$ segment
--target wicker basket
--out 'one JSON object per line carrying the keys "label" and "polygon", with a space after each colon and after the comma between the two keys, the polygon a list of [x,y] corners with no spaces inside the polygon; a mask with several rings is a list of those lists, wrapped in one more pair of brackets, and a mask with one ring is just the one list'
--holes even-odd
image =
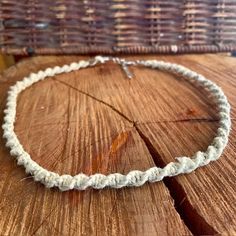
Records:
{"label": "wicker basket", "polygon": [[70,54],[101,53],[105,54],[124,53],[171,53],[204,52],[232,51],[236,49],[236,0],[109,0],[17,0],[0,0],[0,48],[3,53],[20,54]]}

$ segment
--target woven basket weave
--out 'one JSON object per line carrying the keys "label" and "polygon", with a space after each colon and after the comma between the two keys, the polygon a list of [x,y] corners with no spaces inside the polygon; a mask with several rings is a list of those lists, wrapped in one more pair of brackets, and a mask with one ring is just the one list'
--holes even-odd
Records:
{"label": "woven basket weave", "polygon": [[171,53],[204,52],[232,51],[236,49],[236,0],[50,0],[0,0],[0,48],[3,53],[20,54],[70,54],[101,53],[105,54],[124,53]]}

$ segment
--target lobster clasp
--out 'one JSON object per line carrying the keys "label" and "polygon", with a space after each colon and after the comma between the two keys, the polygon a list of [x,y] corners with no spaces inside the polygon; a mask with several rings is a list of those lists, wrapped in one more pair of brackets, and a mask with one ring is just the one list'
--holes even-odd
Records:
{"label": "lobster clasp", "polygon": [[116,57],[111,57],[111,60],[115,63],[119,64],[126,75],[128,79],[129,79],[133,78],[133,74],[130,71],[128,67],[130,65],[135,65],[135,62],[131,61],[127,61],[124,59]]}
{"label": "lobster clasp", "polygon": [[98,62],[103,64],[104,63],[108,61],[111,61],[120,65],[122,69],[126,75],[128,79],[130,79],[134,76],[133,75],[130,71],[128,67],[128,65],[135,65],[135,62],[133,61],[127,61],[124,59],[116,57],[102,56],[96,56],[94,59],[94,61]]}

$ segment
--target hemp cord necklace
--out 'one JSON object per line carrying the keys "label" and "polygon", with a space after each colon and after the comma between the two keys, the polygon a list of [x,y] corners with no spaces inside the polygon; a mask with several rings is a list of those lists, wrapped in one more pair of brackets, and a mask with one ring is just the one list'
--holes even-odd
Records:
{"label": "hemp cord necklace", "polygon": [[[27,174],[31,174],[35,181],[39,181],[47,187],[57,187],[63,191],[74,189],[83,190],[89,187],[97,189],[102,189],[106,187],[117,188],[121,188],[127,186],[140,186],[147,182],[155,182],[160,181],[165,177],[175,176],[181,174],[189,173],[202,166],[206,165],[210,162],[218,159],[222,153],[227,143],[231,125],[230,114],[230,106],[225,95],[220,87],[213,82],[207,79],[201,75],[181,65],[155,60],[143,60],[127,61],[123,58],[97,56],[91,60],[83,60],[59,67],[49,68],[45,70],[41,70],[36,73],[32,73],[21,81],[15,82],[17,83],[9,88],[3,125],[3,136],[6,140],[6,146],[10,148],[10,154],[16,158],[18,165],[23,165]],[[104,63],[110,61],[121,65],[128,78],[132,78],[132,75],[128,69],[128,65],[146,67],[170,72],[183,77],[188,81],[193,84],[200,86],[208,91],[218,107],[219,117],[219,126],[216,136],[205,152],[199,151],[195,153],[192,157],[177,157],[175,162],[171,162],[163,168],[153,167],[145,171],[133,170],[126,175],[118,173],[113,173],[106,175],[97,173],[89,176],[81,173],[74,176],[68,175],[61,175],[47,170],[35,162],[24,149],[14,131],[14,125],[16,117],[17,98],[20,93],[35,83],[45,79],[49,77],[63,73],[67,73],[89,67]]]}

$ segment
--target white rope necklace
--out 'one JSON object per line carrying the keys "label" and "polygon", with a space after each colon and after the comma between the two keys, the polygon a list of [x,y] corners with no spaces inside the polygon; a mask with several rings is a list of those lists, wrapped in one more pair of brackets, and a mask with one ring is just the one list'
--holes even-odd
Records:
{"label": "white rope necklace", "polygon": [[[164,177],[193,172],[198,167],[206,165],[210,162],[219,158],[227,143],[231,125],[230,114],[230,106],[221,88],[211,81],[196,73],[180,65],[154,60],[138,61],[127,61],[123,59],[98,56],[91,60],[86,61],[82,60],[77,63],[74,63],[60,67],[58,66],[34,73],[32,73],[21,81],[19,81],[14,85],[9,88],[5,112],[3,128],[3,136],[6,140],[6,146],[10,148],[10,154],[16,157],[18,165],[24,165],[25,171],[33,176],[34,180],[42,183],[47,187],[57,187],[63,191],[74,189],[83,190],[89,187],[97,189],[101,189],[105,187],[119,188],[127,186],[140,186],[147,182],[154,182],[161,181]],[[66,73],[109,61],[109,60],[121,65],[129,78],[133,77],[128,69],[128,65],[133,65],[147,67],[167,71],[182,76],[190,82],[205,88],[212,96],[218,106],[219,116],[219,127],[217,131],[217,135],[209,146],[205,152],[198,151],[192,158],[188,157],[176,157],[177,161],[169,163],[163,168],[153,167],[145,171],[134,170],[125,175],[118,173],[114,173],[107,175],[97,173],[89,176],[81,173],[74,176],[66,175],[61,175],[47,170],[36,163],[24,149],[17,137],[14,131],[14,125],[16,116],[17,98],[22,91],[39,81],[58,74]]]}

